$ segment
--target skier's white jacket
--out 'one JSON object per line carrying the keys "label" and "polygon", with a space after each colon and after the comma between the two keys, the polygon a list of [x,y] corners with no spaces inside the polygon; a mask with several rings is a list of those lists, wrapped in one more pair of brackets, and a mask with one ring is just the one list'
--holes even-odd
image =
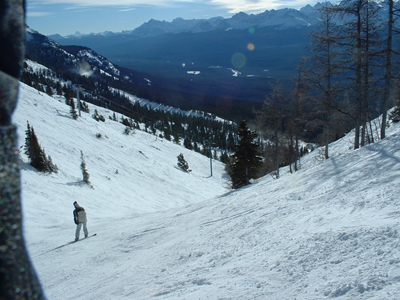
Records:
{"label": "skier's white jacket", "polygon": [[80,207],[76,207],[76,209],[74,211],[74,220],[76,224],[83,223],[87,222],[87,218],[86,213],[84,209],[85,208],[78,206]]}

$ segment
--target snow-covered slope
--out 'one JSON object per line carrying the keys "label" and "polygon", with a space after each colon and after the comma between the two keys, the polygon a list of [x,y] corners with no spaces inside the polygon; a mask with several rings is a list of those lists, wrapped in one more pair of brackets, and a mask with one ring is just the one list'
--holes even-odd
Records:
{"label": "snow-covered slope", "polygon": [[[400,299],[400,240],[399,184],[400,168],[399,125],[391,125],[386,139],[356,151],[349,150],[352,133],[331,146],[331,160],[321,161],[317,150],[302,160],[302,170],[292,175],[283,170],[279,181],[266,176],[250,186],[235,191],[227,190],[222,165],[213,161],[214,177],[209,177],[209,161],[196,153],[139,131],[131,136],[124,136],[122,125],[109,120],[100,124],[86,114],[76,121],[71,118],[67,106],[22,84],[20,101],[13,121],[19,126],[21,146],[27,119],[33,126],[41,144],[60,169],[59,174],[43,175],[23,164],[22,176],[25,229],[28,247],[46,293],[49,299],[299,299]],[[78,243],[68,244],[74,237],[75,226],[72,220],[72,203],[75,199],[88,210],[88,230],[99,235]],[[80,150],[84,152],[93,189],[81,183]],[[182,152],[193,171],[188,175],[175,168],[177,155]],[[106,116],[113,113],[97,108]],[[95,138],[99,132],[103,138]]]}

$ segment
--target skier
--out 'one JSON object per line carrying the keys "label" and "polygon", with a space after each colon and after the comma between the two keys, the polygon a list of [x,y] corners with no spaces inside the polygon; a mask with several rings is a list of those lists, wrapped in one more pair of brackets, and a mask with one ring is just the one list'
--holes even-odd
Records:
{"label": "skier", "polygon": [[83,224],[83,231],[86,239],[88,237],[87,220],[85,209],[78,204],[76,200],[73,204],[75,208],[74,212],[73,210],[74,221],[77,225],[75,237],[75,241],[78,241],[79,239],[80,231]]}

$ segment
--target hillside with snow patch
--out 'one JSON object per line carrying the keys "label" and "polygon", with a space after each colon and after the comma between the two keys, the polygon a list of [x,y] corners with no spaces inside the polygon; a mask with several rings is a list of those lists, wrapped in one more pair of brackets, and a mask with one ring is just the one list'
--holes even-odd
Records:
{"label": "hillside with snow patch", "polygon": [[[22,147],[27,120],[33,126],[42,146],[60,170],[58,174],[45,175],[37,172],[26,164],[26,157],[21,152],[22,190],[25,232],[28,248],[48,299],[313,299],[400,299],[400,214],[399,183],[400,169],[399,124],[390,125],[386,139],[355,151],[349,149],[352,133],[331,146],[331,159],[321,162],[318,149],[302,159],[302,169],[293,175],[282,169],[279,181],[267,175],[248,187],[229,191],[222,164],[214,161],[212,178],[208,159],[182,147],[138,130],[132,135],[124,135],[124,126],[107,118],[114,112],[96,107],[106,118],[106,123],[97,122],[87,113],[77,120],[71,118],[68,105],[21,84],[19,105],[12,121],[18,126]],[[75,228],[72,217],[72,202],[76,200],[88,211],[88,230],[98,236],[72,244]],[[93,189],[83,184],[80,163],[80,150],[84,152]],[[188,175],[176,167],[178,153],[183,153],[193,171]]]}

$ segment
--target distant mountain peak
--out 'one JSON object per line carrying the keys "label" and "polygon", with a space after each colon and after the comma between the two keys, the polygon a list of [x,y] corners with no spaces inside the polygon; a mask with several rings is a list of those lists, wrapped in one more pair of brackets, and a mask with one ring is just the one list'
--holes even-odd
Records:
{"label": "distant mountain peak", "polygon": [[[244,12],[240,12],[234,15],[230,18],[224,18],[219,16],[208,19],[184,19],[181,17],[177,17],[170,22],[151,19],[133,30],[128,30],[117,33],[110,32],[82,34],[78,31],[73,35],[63,37],[65,38],[80,38],[84,36],[115,35],[128,35],[139,38],[156,36],[169,33],[175,34],[189,32],[193,33],[206,32],[217,30],[238,29],[243,29],[253,27],[260,27],[277,26],[283,29],[295,27],[309,26],[318,22],[318,13],[317,9],[322,5],[318,2],[315,6],[307,5],[299,10],[291,8],[286,8],[275,10],[267,10],[259,14],[248,14]],[[63,38],[53,34],[51,37],[60,40]]]}
{"label": "distant mountain peak", "polygon": [[[122,76],[121,71],[114,65],[104,57],[87,47],[81,46],[62,46],[52,39],[30,28],[26,28],[27,38],[27,53],[30,58],[48,67],[56,69],[73,70],[81,69],[81,65],[85,65],[85,74],[94,74],[95,71],[100,74],[106,74],[116,80],[129,79],[126,75]],[[81,75],[82,75],[82,72],[76,72]]]}
{"label": "distant mountain peak", "polygon": [[248,14],[244,12],[240,12],[227,19],[220,17],[216,17],[209,19],[196,19],[186,20],[180,17],[175,19],[171,22],[163,21],[159,21],[152,19],[131,31],[130,35],[140,37],[147,37],[170,33],[176,34],[186,32],[198,33],[199,32],[207,32],[215,30],[240,29],[244,29],[252,27],[265,27],[272,26],[284,29],[292,27],[306,27],[315,24],[319,22],[317,8],[316,10],[316,6],[307,5],[304,9],[298,10],[290,8],[286,8],[277,10],[268,10],[259,14]]}

